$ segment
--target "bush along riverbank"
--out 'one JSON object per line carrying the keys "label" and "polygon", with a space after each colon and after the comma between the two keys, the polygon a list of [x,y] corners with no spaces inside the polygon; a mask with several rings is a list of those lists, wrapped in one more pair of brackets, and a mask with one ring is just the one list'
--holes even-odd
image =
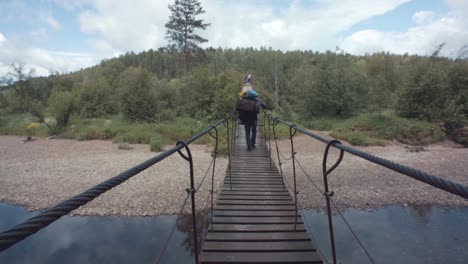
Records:
{"label": "bush along riverbank", "polygon": [[309,129],[327,131],[331,131],[330,135],[338,139],[344,140],[353,145],[364,146],[384,146],[388,144],[392,141],[397,141],[405,144],[417,146],[429,144],[440,141],[446,136],[446,129],[439,124],[416,119],[401,118],[391,113],[385,113],[381,114],[375,113],[365,113],[345,119],[339,118],[318,118],[304,122]]}

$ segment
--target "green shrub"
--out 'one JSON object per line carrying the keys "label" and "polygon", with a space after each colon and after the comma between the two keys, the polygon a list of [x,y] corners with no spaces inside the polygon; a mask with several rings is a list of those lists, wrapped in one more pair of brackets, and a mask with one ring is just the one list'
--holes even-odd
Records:
{"label": "green shrub", "polygon": [[371,113],[366,114],[362,114],[346,120],[337,125],[332,134],[336,137],[347,141],[355,145],[383,145],[382,140],[396,140],[407,144],[416,145],[423,145],[439,141],[443,138],[444,134],[439,126],[422,120],[401,118],[389,113],[382,115]]}
{"label": "green shrub", "polygon": [[37,119],[29,115],[25,114],[19,114],[17,115],[8,115],[0,117],[0,134],[5,135],[33,136],[44,137],[48,135],[49,128],[44,124],[37,122]]}
{"label": "green shrub", "polygon": [[163,145],[163,141],[160,135],[159,134],[155,134],[151,137],[150,144],[150,151],[157,152],[162,150]]}
{"label": "green shrub", "polygon": [[334,129],[345,119],[340,118],[326,117],[321,117],[319,118],[315,118],[311,120],[305,122],[306,127],[313,130],[326,131]]}
{"label": "green shrub", "polygon": [[121,143],[118,145],[118,149],[123,150],[129,150],[133,148],[129,145],[125,143]]}
{"label": "green shrub", "polygon": [[385,146],[387,141],[383,140],[374,138],[364,134],[358,131],[347,131],[339,130],[331,133],[331,137],[332,136],[336,138],[344,140],[348,142],[353,145],[362,146],[369,146],[373,145],[380,146]]}
{"label": "green shrub", "polygon": [[[280,139],[286,139],[290,137],[290,127],[282,123],[278,123],[275,127],[275,133],[277,138]],[[273,136],[274,138],[272,123],[271,126],[271,137],[273,140]],[[265,130],[266,129],[267,134],[268,132],[268,125],[267,123]],[[257,133],[262,133],[261,130],[258,130]],[[294,131],[293,132],[294,134]]]}
{"label": "green shrub", "polygon": [[158,125],[158,131],[163,135],[174,141],[180,140],[184,140],[189,138],[200,132],[209,125],[204,122],[200,121],[190,118],[177,118],[170,122],[164,122]]}
{"label": "green shrub", "polygon": [[59,126],[57,125],[55,125],[51,127],[48,131],[48,135],[52,136],[53,135],[57,135],[61,134],[65,131],[65,127]]}

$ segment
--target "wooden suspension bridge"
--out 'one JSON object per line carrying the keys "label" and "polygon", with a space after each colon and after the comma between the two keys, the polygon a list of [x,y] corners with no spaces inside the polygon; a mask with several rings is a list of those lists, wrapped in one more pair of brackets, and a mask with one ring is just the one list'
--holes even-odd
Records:
{"label": "wooden suspension bridge", "polygon": [[[0,232],[0,253],[25,239],[76,209],[177,152],[190,164],[190,186],[186,200],[191,196],[195,263],[317,263],[328,262],[311,240],[312,230],[305,228],[303,217],[298,212],[295,190],[287,190],[284,180],[272,159],[271,146],[267,146],[265,138],[258,138],[258,147],[248,152],[243,131],[239,126],[235,126],[235,116],[231,114],[208,127],[203,131],[184,141],[179,141],[174,147],[82,192],[43,211],[8,230]],[[229,164],[223,187],[211,214],[212,220],[206,232],[202,234],[205,240],[199,253],[198,248],[195,199],[196,188],[194,183],[193,160],[188,145],[207,134],[216,139],[216,150],[218,145],[218,127],[226,124]],[[265,113],[263,129],[267,119],[269,132],[271,123],[275,139],[275,125],[281,123],[289,127],[290,133],[294,176],[294,161],[293,136],[298,131],[326,144],[323,162],[324,191],[319,190],[326,199],[333,263],[337,263],[330,205],[333,194],[328,188],[327,177],[340,163],[345,152],[402,174],[458,196],[468,199],[468,186],[453,182],[437,176],[378,157],[343,144],[336,140],[329,140],[297,126],[293,123],[282,120],[269,113]],[[329,147],[340,149],[340,157],[331,168],[326,168]],[[233,123],[237,136],[230,140],[229,123]],[[371,262],[375,263],[363,245],[359,243]],[[217,151],[215,152],[212,172],[214,177],[214,165]],[[213,183],[210,195],[213,200]],[[229,145],[233,145],[232,151],[229,151]],[[181,152],[186,149],[186,154]],[[268,139],[272,139],[269,133]],[[186,205],[185,201],[181,209]],[[164,248],[160,255],[164,254]]]}
{"label": "wooden suspension bridge", "polygon": [[258,138],[258,147],[248,152],[243,129],[237,129],[238,136],[234,138],[234,146],[231,158],[231,168],[227,170],[223,188],[218,198],[214,211],[214,216],[205,238],[201,255],[200,263],[323,263],[305,227],[301,216],[298,212],[292,197],[285,187],[283,180],[275,165],[270,159],[264,138]]}

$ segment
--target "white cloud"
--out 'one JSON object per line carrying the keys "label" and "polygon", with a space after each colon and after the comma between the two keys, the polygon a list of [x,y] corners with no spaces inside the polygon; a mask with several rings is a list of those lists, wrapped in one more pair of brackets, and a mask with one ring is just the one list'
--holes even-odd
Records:
{"label": "white cloud", "polygon": [[52,71],[68,72],[91,66],[99,61],[89,54],[66,52],[56,51],[25,46],[22,43],[9,41],[4,35],[0,33],[0,76],[9,71],[9,65],[16,63],[23,64],[28,69],[35,69],[37,77],[47,75]]}
{"label": "white cloud", "polygon": [[[337,35],[350,29],[358,23],[389,12],[411,0],[345,0],[339,1],[325,0],[258,1],[242,0],[200,0],[206,12],[201,18],[213,25],[198,33],[209,40],[203,47],[257,47],[264,46],[284,50],[304,49],[324,51],[339,46],[352,53],[361,53],[385,50],[398,53],[429,54],[439,43],[448,42],[443,52],[448,53],[468,42],[468,0],[445,0],[452,11],[446,15],[430,11],[420,11],[411,16],[415,24],[406,30],[400,31],[382,31],[374,28],[353,32],[341,40],[337,40]],[[75,14],[84,37],[90,45],[88,53],[72,53],[37,48],[36,39],[47,39],[47,28],[59,29],[63,27],[48,9],[40,10],[32,20],[36,21],[37,26],[30,36],[34,41],[7,38],[0,34],[0,65],[7,65],[13,62],[27,62],[43,69],[50,69],[64,71],[76,70],[96,63],[101,59],[119,55],[128,51],[138,52],[152,48],[156,49],[167,44],[165,37],[165,26],[170,14],[168,7],[175,0],[140,0],[136,2],[129,0],[46,0],[65,9],[71,14]],[[1,19],[11,19],[12,15],[23,16],[24,12],[12,12],[24,6],[24,1],[18,0],[4,6],[9,12],[0,11],[0,15],[9,15]],[[27,14],[35,14],[29,10]]]}
{"label": "white cloud", "polygon": [[[352,0],[336,1],[328,0],[312,1],[298,0],[287,3],[273,4],[269,2],[235,1],[203,0],[202,5],[206,11],[202,18],[213,25],[199,34],[210,40],[203,46],[226,47],[270,46],[274,48],[286,50],[293,49],[317,49],[324,50],[336,43],[333,37],[336,33],[346,30],[355,24],[375,16],[383,14],[410,0],[389,0],[385,1],[365,0]],[[173,4],[173,0],[142,0],[136,4],[132,1],[95,0],[86,2],[94,8],[81,12],[80,17],[81,31],[91,36],[95,42],[105,42],[114,50],[121,52],[132,51],[138,52],[143,50],[165,46],[167,43],[164,37],[166,32],[165,25],[170,14],[168,5]]]}
{"label": "white cloud", "polygon": [[403,32],[389,32],[373,30],[363,30],[355,33],[344,39],[340,46],[348,52],[360,54],[369,53],[380,51],[387,51],[400,54],[407,53],[411,54],[430,55],[438,45],[445,42],[446,44],[441,53],[446,56],[454,56],[460,47],[468,43],[468,31],[467,22],[454,13],[435,19],[426,19],[421,16],[418,25],[410,28]]}
{"label": "white cloud", "polygon": [[318,1],[293,1],[288,4],[283,3],[280,7],[269,4],[254,4],[250,1],[225,1],[207,0],[203,2],[207,12],[206,17],[214,25],[206,31],[207,38],[211,40],[208,45],[225,47],[250,46],[271,46],[276,49],[288,50],[299,49],[312,49],[325,50],[337,44],[334,37],[337,33],[347,30],[357,23],[387,12],[408,1],[404,0],[376,1],[368,0],[353,1],[349,0],[339,1],[324,0]]}
{"label": "white cloud", "polygon": [[140,51],[163,46],[166,44],[164,39],[165,29],[164,25],[169,16],[169,11],[167,5],[173,1],[167,0],[161,0],[157,1],[151,0],[145,0],[139,1],[137,5],[132,1],[95,0],[91,2],[93,9],[82,12],[79,17],[81,31],[92,36],[98,46],[100,42],[105,42],[109,44],[111,49],[124,52],[127,51]]}
{"label": "white cloud", "polygon": [[51,27],[56,30],[62,29],[61,28],[61,24],[54,18],[52,14],[47,12],[48,13],[45,13],[41,14],[41,19]]}
{"label": "white cloud", "polygon": [[59,6],[69,11],[75,10],[75,9],[83,7],[87,1],[88,0],[53,0],[53,2],[57,4]]}
{"label": "white cloud", "polygon": [[4,36],[4,35],[0,33],[0,46],[1,48],[2,44],[6,42],[7,40]]}
{"label": "white cloud", "polygon": [[419,11],[414,14],[412,18],[417,24],[425,24],[431,21],[435,18],[435,13],[431,11]]}

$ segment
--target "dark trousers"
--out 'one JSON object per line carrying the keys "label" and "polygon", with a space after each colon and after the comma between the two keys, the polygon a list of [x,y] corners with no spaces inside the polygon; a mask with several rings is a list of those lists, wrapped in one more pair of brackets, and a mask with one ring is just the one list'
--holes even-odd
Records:
{"label": "dark trousers", "polygon": [[256,135],[257,125],[257,121],[255,121],[251,123],[244,123],[245,132],[246,136],[246,143],[248,147],[251,147],[255,145],[256,143]]}

